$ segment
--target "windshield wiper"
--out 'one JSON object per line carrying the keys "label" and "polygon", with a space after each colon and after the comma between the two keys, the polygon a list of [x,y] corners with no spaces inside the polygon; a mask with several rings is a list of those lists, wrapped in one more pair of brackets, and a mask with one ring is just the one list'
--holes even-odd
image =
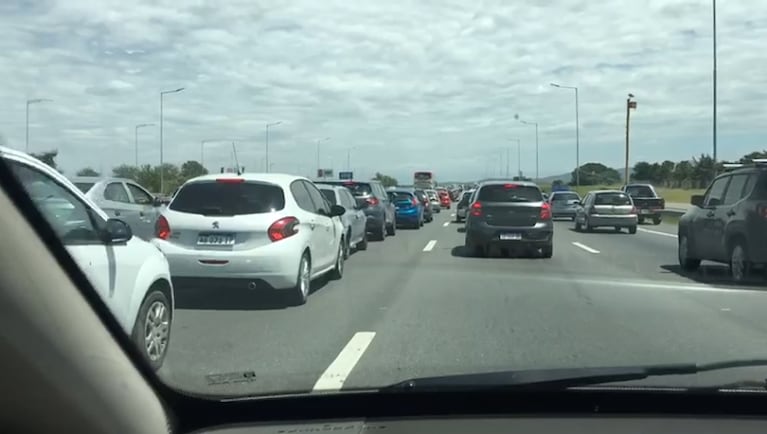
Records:
{"label": "windshield wiper", "polygon": [[[647,377],[674,375],[686,375],[732,368],[762,366],[767,366],[767,359],[744,359],[705,364],[673,364],[618,367],[574,368],[550,369],[538,369],[467,374],[416,378],[396,383],[381,389],[381,391],[413,391],[433,389],[489,389],[496,388],[503,389],[512,388],[559,389],[607,383],[646,379]],[[763,382],[765,389],[767,389],[767,383]]]}

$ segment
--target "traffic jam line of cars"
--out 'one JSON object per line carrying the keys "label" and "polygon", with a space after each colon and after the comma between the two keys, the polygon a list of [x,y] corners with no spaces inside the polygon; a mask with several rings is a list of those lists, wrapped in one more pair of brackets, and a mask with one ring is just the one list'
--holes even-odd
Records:
{"label": "traffic jam line of cars", "polygon": [[154,369],[159,369],[164,361],[170,340],[175,305],[174,288],[211,284],[280,292],[295,306],[306,303],[313,280],[325,275],[334,280],[343,278],[345,261],[353,250],[366,250],[370,236],[380,240],[395,234],[398,225],[419,228],[433,219],[433,213],[451,206],[442,193],[408,189],[386,190],[379,181],[314,182],[304,177],[282,174],[216,174],[197,177],[184,182],[166,206],[134,181],[117,178],[69,178],[35,158],[10,148],[0,147],[0,158],[16,177],[41,215],[45,219],[126,332],[134,340],[144,357]]}

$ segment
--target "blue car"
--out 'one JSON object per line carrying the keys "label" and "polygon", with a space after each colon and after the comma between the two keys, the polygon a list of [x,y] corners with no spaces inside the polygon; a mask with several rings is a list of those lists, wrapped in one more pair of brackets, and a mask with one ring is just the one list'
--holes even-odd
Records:
{"label": "blue car", "polygon": [[399,226],[408,226],[419,230],[424,224],[424,208],[423,204],[418,198],[413,190],[402,190],[398,189],[387,192],[395,206],[396,224]]}

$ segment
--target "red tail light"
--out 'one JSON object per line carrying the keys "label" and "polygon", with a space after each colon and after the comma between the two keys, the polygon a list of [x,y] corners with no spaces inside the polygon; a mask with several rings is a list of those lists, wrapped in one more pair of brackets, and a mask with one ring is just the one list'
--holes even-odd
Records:
{"label": "red tail light", "polygon": [[166,217],[161,215],[157,220],[155,226],[155,233],[156,237],[161,239],[166,240],[170,237],[171,233],[171,229],[167,220]]}
{"label": "red tail light", "polygon": [[545,202],[542,205],[540,212],[540,220],[551,220],[552,216],[550,204]]}
{"label": "red tail light", "polygon": [[637,208],[635,207],[637,206],[632,206],[631,214],[637,214],[638,212]]}
{"label": "red tail light", "polygon": [[299,220],[294,217],[285,217],[274,222],[268,229],[268,236],[271,241],[274,242],[287,238],[298,233],[298,228]]}
{"label": "red tail light", "polygon": [[379,204],[379,199],[376,197],[370,197],[365,200],[372,206],[375,206]]}
{"label": "red tail light", "polygon": [[471,215],[476,216],[481,216],[482,214],[482,204],[479,202],[474,202],[471,206]]}
{"label": "red tail light", "polygon": [[412,204],[417,207],[419,205],[419,201],[414,197],[412,200]]}
{"label": "red tail light", "polygon": [[759,217],[767,219],[767,204],[761,204],[757,205],[757,214]]}

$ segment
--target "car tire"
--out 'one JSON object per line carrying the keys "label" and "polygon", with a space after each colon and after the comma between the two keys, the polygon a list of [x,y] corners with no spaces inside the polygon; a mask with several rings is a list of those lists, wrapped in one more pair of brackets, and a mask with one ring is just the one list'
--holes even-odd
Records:
{"label": "car tire", "polygon": [[644,220],[645,221],[644,217],[638,217],[638,224],[644,224]]}
{"label": "car tire", "polygon": [[386,227],[385,223],[382,223],[380,228],[379,228],[375,234],[375,238],[380,241],[384,241],[385,240],[387,231],[386,232]]}
{"label": "car tire", "polygon": [[678,238],[678,259],[680,267],[683,271],[695,271],[700,267],[701,260],[691,256],[693,251],[692,246],[687,235],[680,234]]}
{"label": "car tire", "polygon": [[311,287],[311,262],[308,253],[304,253],[301,258],[298,269],[296,284],[291,292],[291,304],[297,306],[305,304],[308,298]]}
{"label": "car tire", "polygon": [[553,255],[553,243],[545,246],[541,249],[541,253],[543,258],[551,258]]}
{"label": "car tire", "polygon": [[392,223],[386,226],[386,235],[391,236],[397,235],[396,234],[396,222],[392,222]]}
{"label": "car tire", "polygon": [[571,221],[575,221],[576,220],[575,216],[571,217],[570,218]]}
{"label": "car tire", "polygon": [[636,234],[637,230],[637,226],[633,226],[629,227],[629,234]]}
{"label": "car tire", "polygon": [[744,241],[737,240],[733,244],[730,250],[729,261],[729,269],[733,282],[739,284],[746,281],[751,271],[751,263],[748,258],[747,247]]}
{"label": "car tire", "polygon": [[582,227],[581,223],[576,220],[575,223],[574,229],[576,232],[580,232],[582,231]]}
{"label": "car tire", "polygon": [[662,219],[660,216],[656,216],[655,218],[654,216],[652,220],[654,225],[659,225],[661,223]]}
{"label": "car tire", "polygon": [[593,231],[595,227],[591,226],[588,220],[589,219],[586,219],[585,224],[585,231],[587,232],[591,232]]}
{"label": "car tire", "polygon": [[618,233],[619,231],[620,233],[622,228],[618,226],[617,226],[615,227],[614,228],[614,232]]}
{"label": "car tire", "polygon": [[345,259],[344,252],[346,243],[344,239],[342,239],[339,245],[336,262],[334,268],[330,271],[329,275],[330,279],[335,280],[340,280],[343,276],[344,269],[345,263]]}
{"label": "car tire", "polygon": [[[155,371],[160,370],[166,356],[170,340],[172,313],[170,301],[164,292],[159,289],[150,289],[139,309],[132,333],[132,337],[143,357]],[[147,343],[147,337],[152,338]]]}
{"label": "car tire", "polygon": [[363,232],[363,236],[362,240],[357,243],[355,249],[358,251],[362,251],[367,250],[368,244],[368,242],[367,231]]}

